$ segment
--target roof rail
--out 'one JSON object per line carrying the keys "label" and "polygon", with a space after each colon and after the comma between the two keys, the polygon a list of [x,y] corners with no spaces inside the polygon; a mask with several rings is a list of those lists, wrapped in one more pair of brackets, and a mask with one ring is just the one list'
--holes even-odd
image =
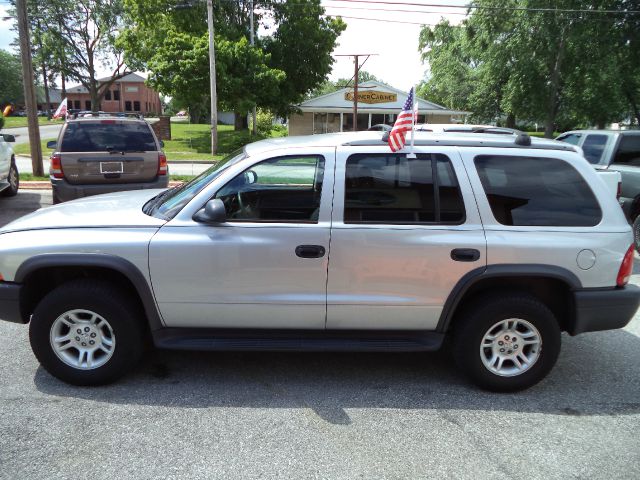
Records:
{"label": "roof rail", "polygon": [[101,117],[131,118],[144,119],[144,115],[140,113],[124,112],[101,112],[81,111],[72,114],[67,117],[67,119],[87,118],[96,117],[100,118]]}
{"label": "roof rail", "polygon": [[[575,147],[570,144],[560,142],[548,143],[533,143],[530,136],[525,133],[522,133],[514,138],[510,136],[502,135],[497,135],[496,140],[478,139],[476,140],[471,137],[476,134],[469,134],[460,139],[459,134],[434,134],[429,138],[414,138],[414,146],[449,146],[472,147],[524,148],[544,150],[569,151],[576,151]],[[388,132],[385,132],[380,139],[358,139],[352,140],[342,143],[343,146],[377,146],[388,143]]]}

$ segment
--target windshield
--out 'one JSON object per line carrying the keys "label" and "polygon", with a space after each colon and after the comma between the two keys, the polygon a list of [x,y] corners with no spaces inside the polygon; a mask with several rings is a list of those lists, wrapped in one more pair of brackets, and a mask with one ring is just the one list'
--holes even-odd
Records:
{"label": "windshield", "polygon": [[150,201],[148,205],[152,208],[144,210],[151,215],[160,217],[168,220],[172,218],[192,199],[213,180],[219,176],[226,169],[247,157],[243,148],[235,151],[207,170],[189,182],[164,192]]}
{"label": "windshield", "polygon": [[60,152],[83,152],[122,151],[158,151],[157,146],[149,125],[143,122],[121,122],[114,120],[103,120],[95,122],[84,121],[67,124],[60,146]]}

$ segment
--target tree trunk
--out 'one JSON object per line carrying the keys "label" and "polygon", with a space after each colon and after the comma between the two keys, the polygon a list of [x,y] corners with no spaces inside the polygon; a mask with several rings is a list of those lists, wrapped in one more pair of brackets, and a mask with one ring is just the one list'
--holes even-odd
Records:
{"label": "tree trunk", "polygon": [[630,104],[638,126],[640,126],[640,109],[637,103],[635,98],[631,92],[627,91],[628,92],[625,92],[628,100]]}
{"label": "tree trunk", "polygon": [[606,128],[605,121],[603,120],[598,120],[597,125],[597,129],[602,130]]}
{"label": "tree trunk", "polygon": [[67,98],[66,97],[66,79],[64,74],[62,72],[61,75],[61,99]]}
{"label": "tree trunk", "polygon": [[560,75],[565,47],[565,33],[564,30],[561,34],[560,42],[558,46],[556,58],[552,69],[550,81],[551,87],[549,94],[548,105],[545,122],[545,138],[552,138],[554,132],[555,122],[560,103],[559,98],[561,89],[560,82],[561,80]]}
{"label": "tree trunk", "polygon": [[51,113],[49,89],[45,62],[43,60],[41,67],[42,68],[43,82],[45,97],[46,106],[45,110],[47,115],[47,119],[50,120],[52,115]]}
{"label": "tree trunk", "polygon": [[247,115],[246,113],[242,113],[234,112],[234,130],[239,131],[237,130],[241,130],[248,129],[248,124]]}
{"label": "tree trunk", "polygon": [[516,119],[515,114],[511,113],[508,113],[506,120],[506,127],[509,128],[515,129],[516,127]]}

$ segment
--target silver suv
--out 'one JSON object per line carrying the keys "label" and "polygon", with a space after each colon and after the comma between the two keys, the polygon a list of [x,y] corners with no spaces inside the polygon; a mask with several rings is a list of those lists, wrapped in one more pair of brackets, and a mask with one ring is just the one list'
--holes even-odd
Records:
{"label": "silver suv", "polygon": [[141,118],[124,118],[107,115],[79,118],[67,121],[61,130],[57,141],[50,142],[46,145],[54,150],[50,158],[50,175],[53,191],[53,203],[104,193],[129,190],[167,188],[169,179],[167,161],[162,147],[149,124]]}
{"label": "silver suv", "polygon": [[244,147],[187,184],[166,191],[139,191],[100,196],[43,209],[5,226],[0,233],[0,319],[29,324],[33,352],[47,371],[66,382],[88,386],[113,381],[128,371],[141,355],[143,339],[150,337],[158,348],[206,350],[410,351],[437,350],[450,338],[456,364],[480,387],[500,391],[523,390],[544,378],[559,355],[562,330],[572,334],[625,327],[640,303],[639,288],[627,284],[633,267],[632,231],[614,197],[574,146],[559,142],[531,139],[526,136],[436,133],[416,134],[415,155],[390,152],[379,131],[264,140]]}

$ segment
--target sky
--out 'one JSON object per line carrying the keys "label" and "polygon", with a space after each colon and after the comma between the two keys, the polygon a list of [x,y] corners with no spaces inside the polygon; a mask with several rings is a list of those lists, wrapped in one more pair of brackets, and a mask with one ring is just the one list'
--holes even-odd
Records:
{"label": "sky", "polygon": [[[343,57],[337,55],[372,54],[361,67],[386,83],[399,89],[408,91],[410,87],[418,83],[423,79],[427,66],[422,64],[418,50],[418,40],[421,24],[432,25],[444,17],[452,23],[459,23],[464,17],[467,9],[454,7],[467,5],[468,0],[383,0],[369,1],[347,0],[322,0],[327,15],[342,17],[348,27],[339,37],[337,46],[333,53],[336,61],[329,79],[352,78],[354,73],[353,57]],[[10,43],[15,39],[16,33],[11,29],[13,21],[2,21],[1,17],[5,15],[9,3],[5,0],[0,0],[0,49],[11,50]],[[106,70],[99,72],[99,77],[111,73]],[[361,64],[367,57],[360,57]],[[432,5],[446,5],[446,7],[436,7]]]}

